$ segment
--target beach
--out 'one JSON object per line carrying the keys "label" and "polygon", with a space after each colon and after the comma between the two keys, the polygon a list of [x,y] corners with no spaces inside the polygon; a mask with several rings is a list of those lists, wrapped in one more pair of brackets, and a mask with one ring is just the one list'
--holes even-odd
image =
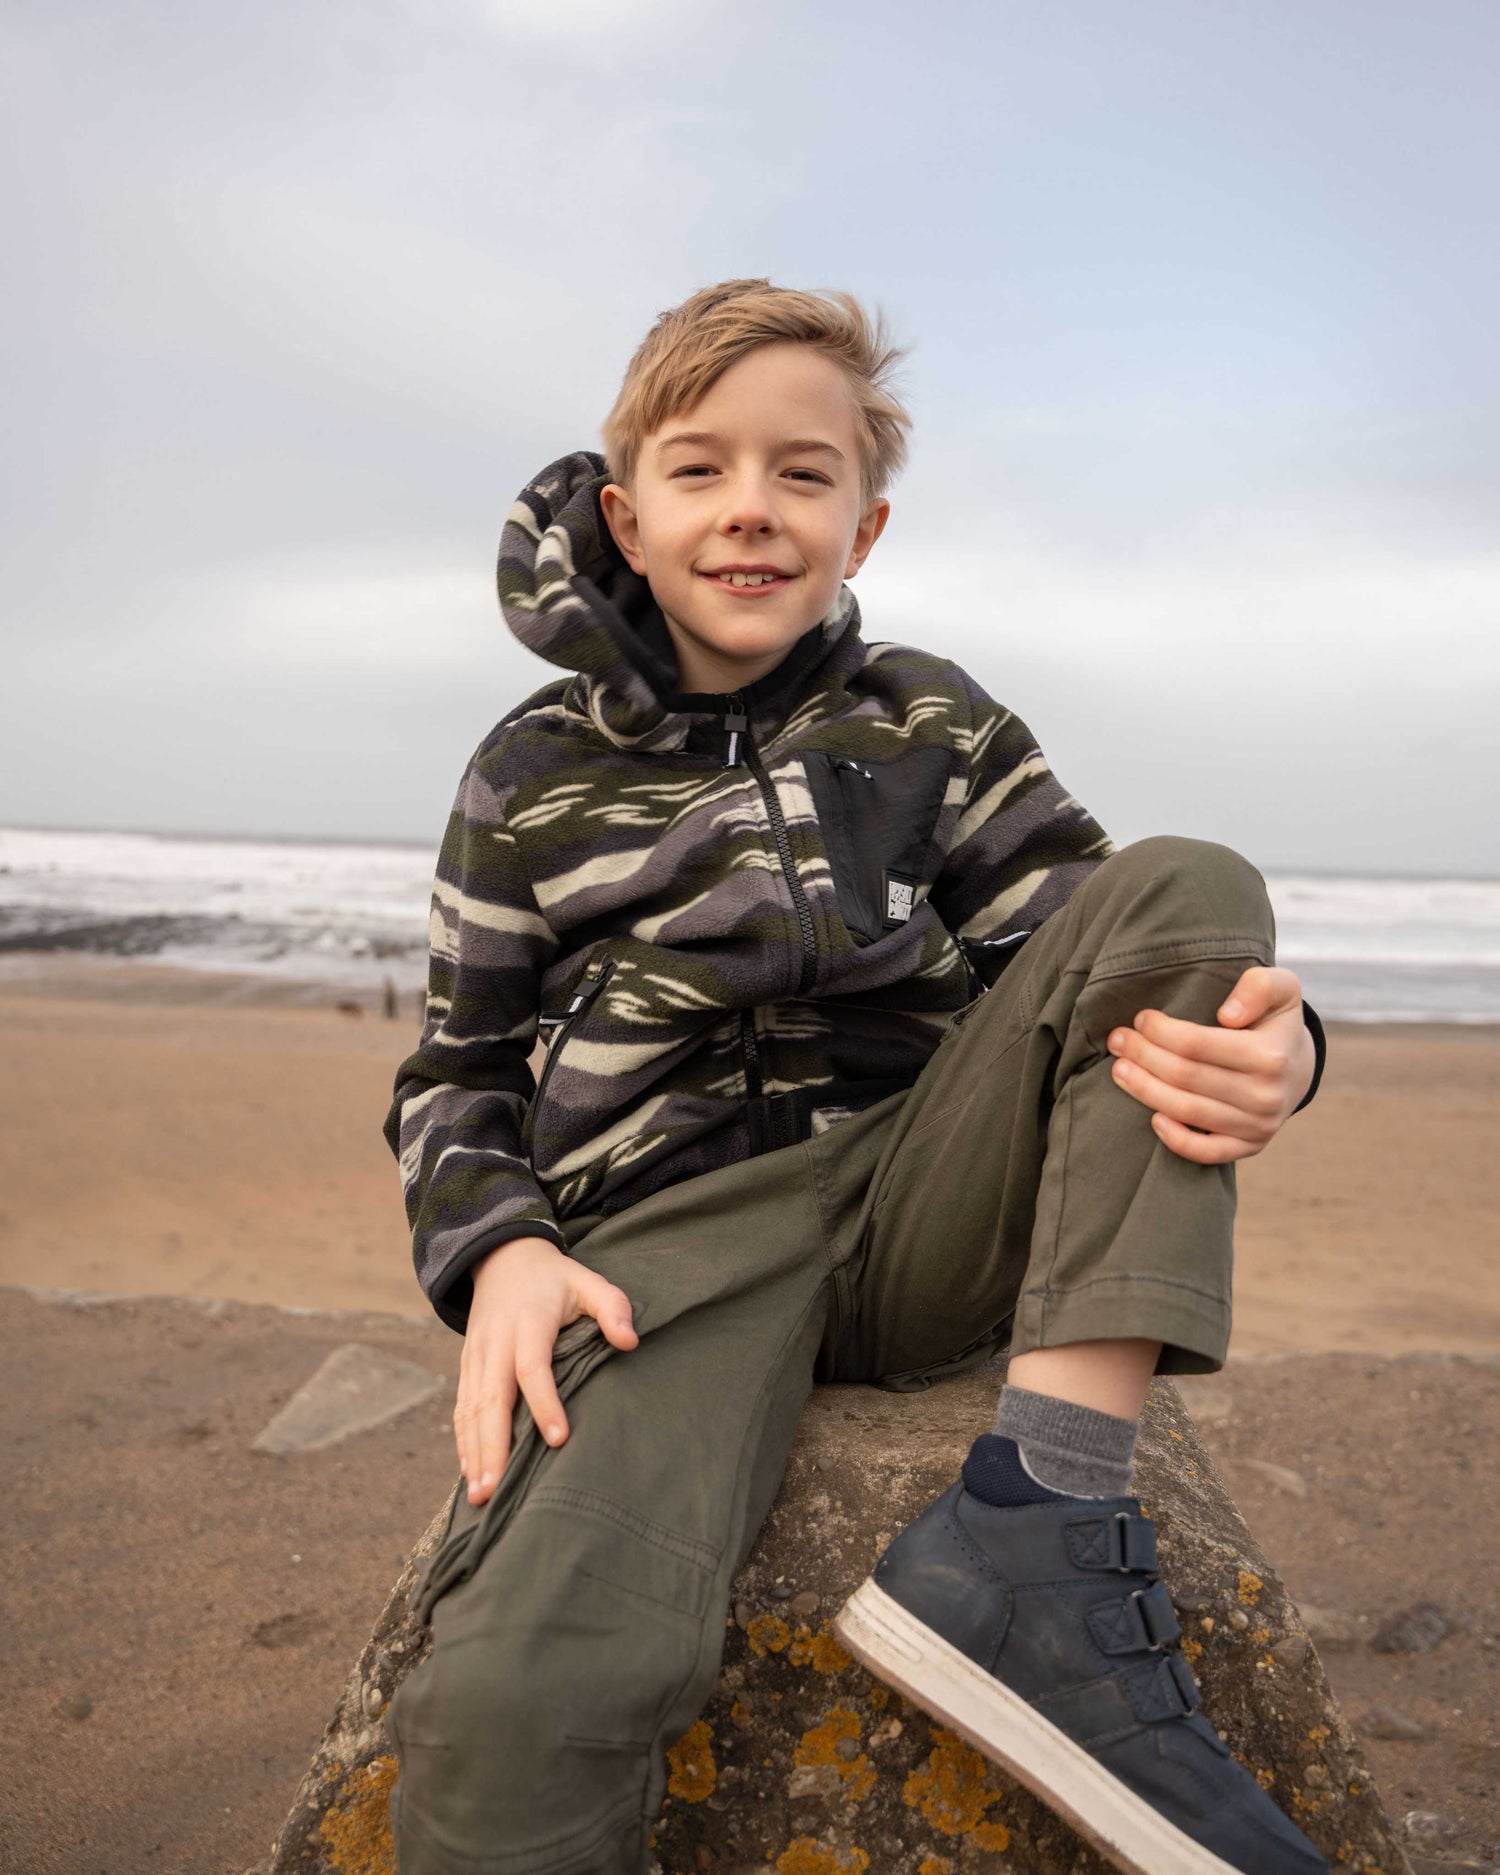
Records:
{"label": "beach", "polygon": [[[222,1297],[280,1305],[373,1309],[419,1317],[431,1312],[416,1285],[395,1163],[380,1133],[397,1067],[419,1036],[414,997],[387,1021],[376,996],[299,986],[93,957],[0,958],[0,1282],[119,1293]],[[1500,1216],[1500,1025],[1330,1024],[1330,1062],[1315,1103],[1288,1123],[1272,1150],[1240,1166],[1233,1350],[1500,1353],[1500,1294],[1493,1277],[1496,1218]]]}
{"label": "beach", "polygon": [[[264,1859],[354,1659],[408,1550],[450,1490],[456,1471],[451,1419],[463,1342],[438,1321],[415,1284],[395,1163],[380,1133],[396,1069],[419,1032],[413,996],[386,1019],[378,983],[359,990],[89,955],[0,955],[0,1324],[0,1483],[8,1508],[5,1565],[12,1614],[0,1746],[18,1794],[0,1813],[0,1863],[10,1875],[263,1875]],[[1500,1628],[1493,1507],[1478,1483],[1500,1414],[1500,1321],[1492,1270],[1500,1181],[1492,1147],[1500,1112],[1500,1027],[1333,1024],[1324,1086],[1268,1153],[1241,1166],[1234,1337],[1225,1374],[1183,1387],[1213,1458],[1304,1611],[1321,1611],[1320,1654],[1393,1813],[1437,1820],[1408,1835],[1415,1871],[1490,1868],[1500,1838],[1500,1702],[1492,1666]],[[332,1350],[352,1345],[411,1361],[442,1382],[436,1398],[325,1450],[268,1458],[251,1442]],[[1380,1652],[1381,1628],[1422,1602],[1442,1610],[1440,1643],[1420,1654]]]}

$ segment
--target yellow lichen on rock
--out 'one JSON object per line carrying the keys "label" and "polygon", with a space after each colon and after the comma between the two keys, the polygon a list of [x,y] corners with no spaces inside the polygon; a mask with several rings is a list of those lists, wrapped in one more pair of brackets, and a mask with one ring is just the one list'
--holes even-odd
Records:
{"label": "yellow lichen on rock", "polygon": [[821,1844],[813,1837],[798,1837],[777,1858],[775,1865],[779,1875],[863,1875],[869,1867],[869,1856],[862,1850],[855,1846],[842,1853]]}
{"label": "yellow lichen on rock", "polygon": [[952,1863],[947,1857],[931,1856],[926,1858],[919,1864],[918,1875],[952,1875]]}
{"label": "yellow lichen on rock", "polygon": [[370,1761],[361,1771],[349,1773],[319,1823],[318,1836],[326,1851],[325,1863],[330,1875],[395,1875],[394,1849],[390,1833],[389,1799],[400,1769],[396,1757],[384,1754]]}
{"label": "yellow lichen on rock", "polygon": [[795,1666],[811,1665],[815,1671],[826,1675],[841,1671],[852,1664],[852,1658],[833,1637],[826,1624],[816,1633],[800,1623],[790,1644],[788,1658]]}
{"label": "yellow lichen on rock", "polygon": [[841,1740],[859,1741],[860,1724],[857,1714],[846,1708],[835,1708],[821,1724],[805,1732],[794,1751],[793,1763],[800,1768],[833,1767],[844,1782],[846,1798],[853,1802],[862,1801],[874,1789],[876,1772],[867,1755],[861,1752],[850,1758],[839,1755],[838,1747]]}
{"label": "yellow lichen on rock", "polygon": [[1237,1593],[1239,1602],[1247,1606],[1255,1606],[1264,1587],[1262,1579],[1249,1570],[1241,1569],[1238,1573]]}
{"label": "yellow lichen on rock", "polygon": [[767,1652],[779,1652],[786,1648],[791,1639],[791,1630],[784,1618],[768,1613],[763,1613],[752,1618],[745,1630],[747,1640],[753,1652],[763,1658]]}
{"label": "yellow lichen on rock", "polygon": [[668,1790],[672,1796],[690,1803],[701,1803],[711,1794],[717,1782],[717,1769],[712,1750],[712,1732],[707,1722],[700,1719],[667,1751],[669,1769]]}
{"label": "yellow lichen on rock", "polygon": [[1002,1852],[1009,1844],[1009,1829],[1002,1823],[988,1819],[989,1808],[1002,1801],[1004,1793],[992,1785],[993,1770],[988,1761],[953,1732],[933,1726],[934,1745],[925,1765],[909,1773],[903,1792],[904,1802],[915,1809],[935,1828],[949,1836],[968,1835],[980,1848]]}

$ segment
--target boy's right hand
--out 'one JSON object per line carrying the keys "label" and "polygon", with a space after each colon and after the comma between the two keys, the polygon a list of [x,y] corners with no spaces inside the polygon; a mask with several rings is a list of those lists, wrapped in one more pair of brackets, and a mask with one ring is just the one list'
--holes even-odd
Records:
{"label": "boy's right hand", "polygon": [[472,1271],[473,1295],[464,1342],[454,1424],[460,1467],[468,1483],[469,1502],[478,1505],[488,1500],[504,1470],[510,1452],[512,1421],[518,1390],[523,1396],[543,1437],[555,1447],[568,1437],[567,1419],[552,1376],[552,1350],[560,1329],[587,1312],[615,1347],[628,1350],[638,1345],[629,1298],[615,1285],[558,1249],[549,1239],[535,1236],[511,1239],[490,1252]]}

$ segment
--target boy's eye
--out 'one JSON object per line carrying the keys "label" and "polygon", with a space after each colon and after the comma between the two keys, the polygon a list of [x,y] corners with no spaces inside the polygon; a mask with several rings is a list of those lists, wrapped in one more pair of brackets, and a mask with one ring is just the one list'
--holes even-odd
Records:
{"label": "boy's eye", "polygon": [[[671,480],[685,476],[696,477],[717,472],[713,465],[703,464],[691,464],[683,466],[672,472]],[[831,485],[827,477],[816,471],[798,468],[787,471],[788,476],[804,477],[824,485]]]}

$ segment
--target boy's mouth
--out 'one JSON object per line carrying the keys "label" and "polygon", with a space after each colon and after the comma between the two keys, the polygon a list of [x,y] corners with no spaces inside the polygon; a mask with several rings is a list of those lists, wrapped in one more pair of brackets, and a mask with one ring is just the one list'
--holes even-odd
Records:
{"label": "boy's mouth", "polygon": [[795,576],[776,570],[769,569],[747,570],[734,569],[717,572],[706,572],[699,575],[710,582],[735,593],[747,595],[776,589],[790,584]]}

